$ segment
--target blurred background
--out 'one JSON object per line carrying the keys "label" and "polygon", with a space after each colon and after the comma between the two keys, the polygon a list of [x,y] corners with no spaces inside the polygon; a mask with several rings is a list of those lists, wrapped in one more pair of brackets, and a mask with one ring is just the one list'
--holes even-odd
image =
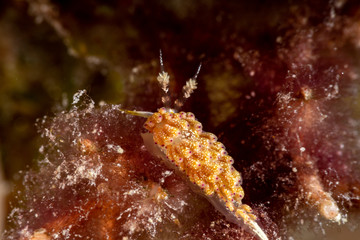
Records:
{"label": "blurred background", "polygon": [[[96,103],[103,101],[114,104],[121,104],[126,108],[153,111],[161,106],[160,93],[155,78],[159,70],[159,49],[163,52],[165,68],[170,74],[172,80],[170,88],[176,97],[185,81],[194,75],[200,62],[202,66],[198,81],[198,89],[183,109],[194,112],[207,130],[216,133],[235,154],[249,147],[261,144],[258,137],[241,147],[236,146],[239,141],[235,134],[243,133],[251,140],[251,130],[264,131],[258,127],[259,122],[263,123],[274,114],[273,106],[279,91],[285,91],[283,86],[289,79],[288,72],[291,64],[307,65],[306,59],[327,65],[341,65],[346,71],[347,78],[339,84],[342,101],[336,108],[323,110],[331,112],[343,107],[344,101],[348,107],[338,124],[353,124],[352,132],[354,137],[347,162],[351,162],[358,169],[358,159],[359,139],[354,131],[359,124],[358,86],[360,35],[360,4],[355,1],[338,0],[330,1],[220,1],[210,0],[190,1],[172,0],[168,1],[66,0],[13,0],[0,2],[0,205],[0,229],[4,229],[6,216],[9,212],[8,197],[14,183],[21,184],[22,172],[35,167],[40,155],[39,150],[41,142],[35,123],[46,115],[52,117],[54,113],[69,109],[73,94],[83,88]],[[349,227],[326,228],[326,238],[331,239],[343,238],[355,240],[359,233],[356,221]],[[319,239],[319,232],[311,233],[302,230],[299,239]],[[341,54],[328,53],[319,46],[341,49]],[[313,74],[309,69],[299,72],[303,79],[307,76],[318,77],[317,73]],[[239,122],[248,126],[248,130],[231,130]],[[321,76],[318,83],[311,85],[325,89],[325,81]],[[251,156],[257,148],[253,147],[245,156]],[[317,48],[312,53],[306,43]],[[354,207],[352,211],[357,216],[358,208]],[[357,207],[359,195],[354,197]],[[300,79],[300,83],[313,84]],[[320,32],[318,39],[313,37]],[[297,91],[296,86],[290,91]]]}

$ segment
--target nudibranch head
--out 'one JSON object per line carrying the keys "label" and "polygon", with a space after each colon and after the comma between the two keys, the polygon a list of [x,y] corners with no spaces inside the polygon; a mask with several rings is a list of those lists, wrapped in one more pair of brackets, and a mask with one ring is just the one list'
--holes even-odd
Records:
{"label": "nudibranch head", "polygon": [[[168,107],[170,98],[168,94],[169,75],[162,70],[157,79],[165,95],[162,98],[163,102],[166,107],[160,108],[156,113],[122,110],[127,113],[147,118],[144,127],[149,131],[149,135],[143,135],[144,140],[149,150],[163,159],[167,166],[172,168],[190,183],[194,191],[205,197],[230,221],[239,225],[246,227],[260,239],[264,240],[268,239],[264,232],[256,222],[257,217],[252,213],[252,209],[247,205],[241,203],[244,196],[244,192],[241,186],[242,179],[240,173],[232,166],[234,161],[232,157],[228,155],[223,144],[217,141],[217,137],[214,134],[203,131],[201,122],[197,121],[193,113],[178,112],[174,109]],[[190,79],[183,88],[183,98],[175,101],[175,107],[179,108],[196,88],[196,78],[201,67],[199,67],[195,77]],[[160,61],[163,70],[162,58],[160,54]],[[148,144],[150,138],[152,143]]]}

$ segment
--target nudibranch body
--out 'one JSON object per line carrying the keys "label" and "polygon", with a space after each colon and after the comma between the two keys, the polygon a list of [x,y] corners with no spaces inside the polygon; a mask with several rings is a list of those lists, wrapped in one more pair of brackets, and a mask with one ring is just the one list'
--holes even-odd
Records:
{"label": "nudibranch body", "polygon": [[[178,112],[169,108],[160,108],[156,113],[132,111],[123,110],[127,113],[134,115],[146,117],[148,119],[143,126],[150,132],[143,135],[145,143],[150,151],[163,159],[166,164],[191,183],[193,190],[205,197],[230,221],[247,228],[261,240],[268,240],[267,236],[256,222],[257,217],[252,213],[252,209],[247,205],[242,203],[244,192],[241,186],[241,177],[239,172],[232,166],[234,161],[227,153],[223,144],[217,141],[217,137],[213,134],[202,130],[202,124],[196,120],[193,113]],[[190,79],[183,88],[184,94],[184,98],[188,98],[192,92],[196,87],[196,74],[194,78]],[[158,81],[166,94],[169,80],[169,75],[163,71],[159,74]],[[181,106],[182,102],[176,100],[175,104]],[[166,103],[165,98],[168,102],[169,97],[163,97],[163,102]]]}

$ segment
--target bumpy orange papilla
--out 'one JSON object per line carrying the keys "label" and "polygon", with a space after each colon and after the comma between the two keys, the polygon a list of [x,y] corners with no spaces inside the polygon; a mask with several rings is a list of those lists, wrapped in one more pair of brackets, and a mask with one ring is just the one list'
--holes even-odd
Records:
{"label": "bumpy orange papilla", "polygon": [[169,161],[170,161],[182,172],[186,174],[187,178],[201,189],[205,195],[210,197],[214,195],[224,202],[228,211],[232,212],[236,216],[244,220],[246,225],[246,219],[256,220],[255,215],[251,214],[251,208],[247,205],[241,203],[244,196],[244,192],[241,186],[241,177],[239,172],[232,166],[234,160],[227,153],[223,144],[217,141],[217,137],[214,134],[202,131],[202,124],[196,120],[194,114],[182,112],[177,113],[168,111],[164,108],[160,108],[158,111],[148,118],[144,126],[148,130],[152,133],[155,144],[163,151]]}

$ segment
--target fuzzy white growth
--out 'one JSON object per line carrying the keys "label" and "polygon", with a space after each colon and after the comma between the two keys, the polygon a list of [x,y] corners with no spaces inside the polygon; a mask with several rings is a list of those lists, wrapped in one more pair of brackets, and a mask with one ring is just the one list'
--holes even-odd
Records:
{"label": "fuzzy white growth", "polygon": [[195,78],[190,78],[186,83],[184,87],[183,88],[184,98],[189,98],[190,96],[194,91],[197,87],[197,83]]}
{"label": "fuzzy white growth", "polygon": [[161,70],[157,78],[157,82],[158,81],[160,85],[162,90],[163,90],[163,94],[162,99],[161,97],[162,102],[166,108],[169,108],[170,102],[170,97],[168,92],[169,90],[169,81],[170,77],[168,73],[164,71],[164,67],[162,55],[162,51],[160,49],[160,66]]}
{"label": "fuzzy white growth", "polygon": [[169,88],[168,89],[169,83],[169,79],[170,77],[167,72],[163,71],[162,71],[157,78],[158,81],[163,91],[166,93],[168,92]]}
{"label": "fuzzy white growth", "polygon": [[175,107],[179,109],[179,108],[183,106],[186,99],[189,98],[194,91],[196,88],[197,90],[197,82],[196,80],[201,68],[201,63],[198,68],[196,73],[193,78],[190,78],[183,87],[183,96],[175,101]]}
{"label": "fuzzy white growth", "polygon": [[183,86],[183,91],[184,97],[185,99],[190,97],[190,95],[195,91],[193,90],[197,89],[197,84],[196,80],[201,69],[201,64],[200,64],[194,77],[189,79],[186,83],[184,87]]}
{"label": "fuzzy white growth", "polygon": [[169,89],[169,79],[170,77],[167,72],[163,71],[162,71],[157,78],[158,81],[161,87],[164,92],[164,94],[162,98],[161,97],[163,104],[167,107],[168,107],[170,102],[170,97],[168,93]]}
{"label": "fuzzy white growth", "polygon": [[183,96],[179,99],[175,100],[175,105],[177,109],[178,109],[183,106],[186,99],[190,97],[190,96],[194,91],[197,87],[197,83],[195,78],[190,78],[183,87]]}

